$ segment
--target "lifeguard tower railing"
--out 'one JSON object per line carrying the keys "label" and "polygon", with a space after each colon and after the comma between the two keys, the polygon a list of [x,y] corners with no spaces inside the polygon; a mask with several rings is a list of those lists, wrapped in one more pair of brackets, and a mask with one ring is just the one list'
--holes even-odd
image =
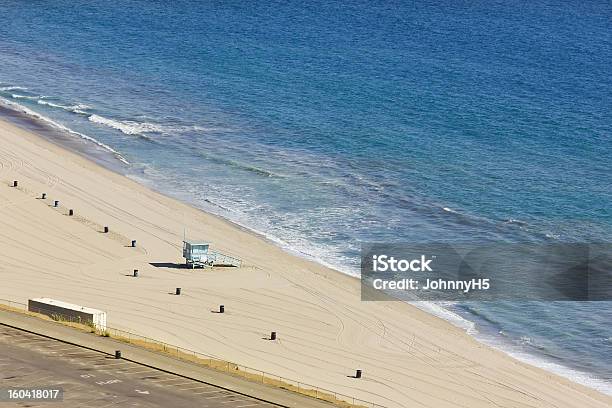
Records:
{"label": "lifeguard tower railing", "polygon": [[212,261],[214,266],[226,266],[241,267],[242,260],[238,258],[218,252],[214,251],[209,251],[208,257],[210,261]]}

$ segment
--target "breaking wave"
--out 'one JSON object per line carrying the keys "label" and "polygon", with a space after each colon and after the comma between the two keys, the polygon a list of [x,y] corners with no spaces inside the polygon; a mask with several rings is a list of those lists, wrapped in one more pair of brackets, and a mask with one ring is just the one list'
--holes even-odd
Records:
{"label": "breaking wave", "polygon": [[64,104],[57,102],[57,98],[41,95],[29,95],[28,88],[19,86],[6,86],[0,87],[0,91],[5,91],[22,90],[27,92],[21,93],[13,93],[9,96],[13,99],[19,99],[36,102],[38,104],[49,108],[53,108],[87,117],[90,122],[117,130],[127,135],[140,135],[146,139],[151,140],[145,135],[149,133],[168,134],[190,132],[204,132],[229,131],[229,129],[216,127],[209,127],[196,125],[174,126],[167,126],[155,123],[132,120],[122,120],[109,118],[96,113],[93,107],[85,104],[77,103],[73,104],[69,103]]}
{"label": "breaking wave", "polygon": [[18,86],[3,86],[5,87],[0,87],[0,91],[4,92],[8,91],[19,90],[25,90],[29,89],[24,87]]}
{"label": "breaking wave", "polygon": [[85,115],[90,114],[85,111],[92,108],[88,105],[82,104],[78,104],[69,106],[65,105],[58,104],[39,98],[37,101],[38,104],[65,110],[69,112]]}
{"label": "breaking wave", "polygon": [[11,97],[14,99],[21,99],[36,100],[41,99],[46,97],[44,96],[33,96],[17,94],[11,94]]}
{"label": "breaking wave", "polygon": [[130,164],[120,153],[111,147],[90,136],[84,134],[73,130],[61,124],[22,105],[0,97],[0,104],[11,110],[22,113],[41,121],[52,127],[76,136],[93,143],[106,150],[112,153],[115,157],[126,165]]}
{"label": "breaking wave", "polygon": [[160,125],[144,122],[129,121],[129,120],[122,121],[110,119],[96,114],[91,114],[88,118],[89,121],[116,129],[127,135],[138,135],[146,133],[163,133],[164,128]]}

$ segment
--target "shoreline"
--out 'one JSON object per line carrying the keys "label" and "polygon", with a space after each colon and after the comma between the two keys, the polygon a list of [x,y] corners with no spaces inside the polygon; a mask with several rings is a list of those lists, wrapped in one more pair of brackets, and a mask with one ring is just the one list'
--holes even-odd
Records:
{"label": "shoreline", "polygon": [[[297,266],[324,279],[333,281],[331,287],[345,285],[350,288],[353,294],[357,282],[356,278],[343,273],[321,265],[314,266],[312,260],[300,259],[294,254],[290,254],[281,248],[271,249],[275,244],[259,234],[222,217],[218,215],[207,213],[200,209],[194,208],[187,204],[180,202],[174,202],[174,208],[179,208],[186,212],[201,212],[207,223],[216,225],[227,224],[222,228],[228,231],[235,231],[231,234],[236,234],[236,230],[241,230],[240,234],[247,234],[251,237],[243,239],[250,241],[263,239],[264,243],[258,243],[260,247],[271,253],[288,266]],[[389,309],[398,310],[402,313],[405,312],[409,314],[418,321],[425,322],[438,330],[452,333],[452,339],[463,341],[458,333],[459,329],[452,327],[450,323],[428,314],[426,316],[419,314],[427,312],[417,312],[415,307],[405,304],[399,305],[384,305],[378,308],[382,310]],[[107,171],[112,172],[112,169],[96,169],[91,167],[99,167],[99,165],[89,161],[86,155],[79,155],[82,160],[74,160],[74,156],[70,160],[86,167],[92,172],[105,177],[104,172]],[[134,183],[141,187],[135,189],[140,190],[139,193],[147,195],[163,195],[160,193],[151,191],[147,194],[141,190],[148,189],[130,178],[123,175],[119,172],[115,172],[116,176],[111,178],[118,178],[129,180],[128,187],[134,187],[129,184]],[[27,131],[31,138],[29,142],[39,146],[49,143],[45,138]],[[64,150],[60,145],[53,143],[57,150],[55,154]],[[159,200],[165,203],[176,200],[166,197]],[[232,252],[231,243],[226,243],[228,252]],[[8,124],[0,122],[0,127],[6,129]],[[540,368],[529,366],[529,369],[540,370]],[[40,138],[39,144],[32,138]],[[278,251],[283,251],[285,255],[278,255]],[[482,346],[470,346],[480,350]],[[290,275],[285,276],[280,271],[279,275],[285,278]],[[121,184],[120,180],[113,180],[113,182]],[[215,221],[210,221],[211,216],[217,219]],[[43,146],[43,149],[49,149],[49,146]],[[261,257],[257,257],[257,261],[261,261]],[[4,122],[4,119],[0,119],[0,121]],[[7,129],[11,129],[11,124]],[[91,163],[89,166],[85,162]],[[466,333],[465,337],[470,337]],[[293,275],[289,278],[295,278]],[[248,253],[248,245],[246,248]],[[409,334],[409,332],[403,334]]]}
{"label": "shoreline", "polygon": [[[106,169],[114,172],[135,182],[144,187],[188,205],[231,224],[236,227],[286,251],[292,255],[300,257],[316,263],[345,275],[358,279],[359,277],[349,272],[340,270],[337,266],[323,262],[312,255],[291,247],[280,239],[268,236],[263,232],[241,224],[220,212],[213,211],[212,207],[218,207],[215,203],[210,203],[210,208],[204,208],[192,202],[182,200],[171,192],[164,191],[145,178],[140,178],[135,174],[124,171],[128,165],[122,159],[118,158],[114,150],[105,149],[101,152],[92,150],[100,147],[101,142],[86,139],[76,140],[74,135],[66,135],[64,130],[53,126],[54,121],[47,118],[42,119],[42,115],[34,116],[33,111],[15,102],[4,100],[0,96],[0,121],[6,121],[33,133],[60,148],[65,149],[97,164]],[[22,112],[2,105],[7,102],[16,107],[23,108]],[[223,207],[219,207],[226,211]]]}
{"label": "shoreline", "polygon": [[582,370],[563,363],[560,359],[546,354],[536,349],[538,348],[532,345],[532,350],[528,350],[515,343],[500,333],[489,322],[489,327],[484,327],[487,321],[462,310],[451,311],[462,318],[462,312],[470,317],[474,316],[474,321],[467,319],[466,320],[485,330],[476,330],[472,333],[468,332],[474,339],[486,346],[496,349],[519,361],[563,377],[576,383],[580,384],[607,395],[612,395],[612,383],[602,378]]}

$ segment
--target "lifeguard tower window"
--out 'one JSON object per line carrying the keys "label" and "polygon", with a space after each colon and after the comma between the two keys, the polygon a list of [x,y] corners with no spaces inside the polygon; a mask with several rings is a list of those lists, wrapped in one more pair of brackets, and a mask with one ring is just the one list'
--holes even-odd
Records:
{"label": "lifeguard tower window", "polygon": [[208,251],[208,245],[192,245],[191,248],[191,253],[194,254],[206,254]]}
{"label": "lifeguard tower window", "polygon": [[199,242],[183,241],[183,256],[188,262],[199,261],[206,262],[206,258],[208,254],[209,248],[209,243]]}

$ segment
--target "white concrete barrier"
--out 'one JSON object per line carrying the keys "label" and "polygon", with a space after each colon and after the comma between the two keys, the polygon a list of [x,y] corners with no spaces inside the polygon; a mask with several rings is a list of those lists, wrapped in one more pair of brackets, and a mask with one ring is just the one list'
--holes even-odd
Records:
{"label": "white concrete barrier", "polygon": [[97,330],[106,330],[106,313],[102,311],[48,298],[36,298],[28,300],[28,310],[32,312],[40,313],[56,319],[60,319],[87,324],[92,324]]}

